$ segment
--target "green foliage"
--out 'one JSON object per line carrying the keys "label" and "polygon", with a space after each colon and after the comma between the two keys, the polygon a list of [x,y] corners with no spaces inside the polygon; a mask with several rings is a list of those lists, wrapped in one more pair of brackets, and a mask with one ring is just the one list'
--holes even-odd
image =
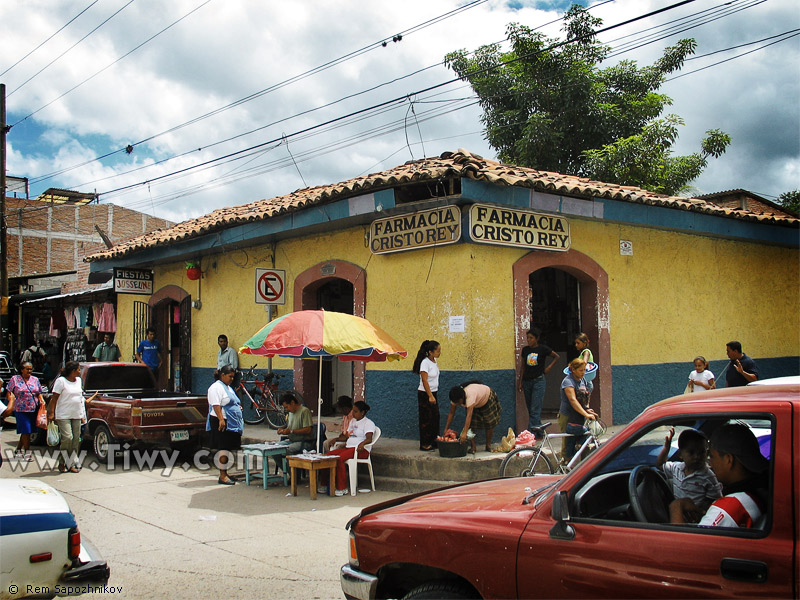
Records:
{"label": "green foliage", "polygon": [[559,42],[520,24],[510,24],[506,31],[512,50],[503,53],[498,44],[482,46],[473,53],[461,50],[447,54],[444,62],[473,87],[479,98],[486,138],[504,162],[646,188],[663,193],[676,193],[702,172],[709,156],[720,156],[730,142],[729,136],[716,130],[708,131],[700,153],[682,157],[669,156],[682,120],[674,115],[658,118],[672,99],[657,92],[667,75],[680,69],[684,60],[695,51],[695,40],[686,39],[667,49],[653,65],[640,67],[633,61],[622,61],[613,66],[601,69],[597,65],[609,56],[610,48],[599,43],[593,33],[602,22],[574,4],[566,14],[564,30],[570,43],[553,48]]}
{"label": "green foliage", "polygon": [[800,213],[800,190],[795,190],[783,193],[778,196],[778,203],[785,208],[796,213]]}

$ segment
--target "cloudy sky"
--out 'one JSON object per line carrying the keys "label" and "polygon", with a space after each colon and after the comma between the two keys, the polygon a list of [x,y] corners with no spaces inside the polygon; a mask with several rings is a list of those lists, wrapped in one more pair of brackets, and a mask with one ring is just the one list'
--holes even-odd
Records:
{"label": "cloudy sky", "polygon": [[[281,195],[303,187],[332,183],[461,147],[491,159],[496,155],[481,136],[480,114],[471,90],[440,63],[448,51],[502,41],[507,23],[518,22],[560,36],[559,18],[569,3],[558,0],[294,0],[290,2],[232,0],[5,0],[0,3],[0,80],[6,86],[8,175],[29,178],[32,198],[51,186],[101,194],[99,199],[178,221],[221,207]],[[685,119],[676,149],[679,154],[697,151],[704,130],[718,127],[733,136],[732,147],[692,184],[700,194],[743,187],[771,199],[800,185],[800,8],[795,0],[695,0],[657,15],[607,32],[600,39],[615,48],[615,60],[630,59],[646,65],[681,37],[694,37],[698,41],[697,57],[661,89],[675,101],[668,111]],[[615,0],[593,3],[592,12],[608,26],[675,4],[677,0]]]}

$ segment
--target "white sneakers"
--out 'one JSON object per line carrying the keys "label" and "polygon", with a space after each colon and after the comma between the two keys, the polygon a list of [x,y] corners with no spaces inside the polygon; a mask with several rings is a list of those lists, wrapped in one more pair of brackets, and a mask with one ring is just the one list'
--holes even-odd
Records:
{"label": "white sneakers", "polygon": [[[329,494],[329,486],[319,486],[317,489],[318,494]],[[335,496],[341,497],[350,494],[348,489],[343,490],[335,490]]]}

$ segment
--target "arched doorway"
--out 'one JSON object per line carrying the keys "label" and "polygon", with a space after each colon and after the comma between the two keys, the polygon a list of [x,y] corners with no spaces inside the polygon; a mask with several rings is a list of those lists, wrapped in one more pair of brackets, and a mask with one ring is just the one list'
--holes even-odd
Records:
{"label": "arched doorway", "polygon": [[[609,424],[612,417],[612,390],[608,317],[608,275],[596,262],[581,252],[570,250],[564,253],[532,252],[517,261],[513,267],[515,298],[515,316],[517,348],[524,347],[526,330],[533,325],[543,329],[543,340],[562,356],[558,369],[553,369],[549,375],[544,410],[551,413],[557,411],[560,383],[563,378],[561,372],[566,365],[567,347],[573,341],[575,332],[584,331],[592,341],[591,348],[600,367],[591,404]],[[527,427],[527,412],[522,394],[517,391],[517,430]]]}
{"label": "arched doorway", "polygon": [[134,349],[145,336],[146,328],[153,327],[156,331],[156,339],[160,341],[162,364],[158,374],[158,389],[165,389],[173,391],[190,391],[192,383],[191,356],[191,297],[188,292],[175,285],[168,285],[155,292],[147,303],[134,301]]}
{"label": "arched doorway", "polygon": [[[294,279],[294,310],[314,310],[321,309],[352,314],[363,317],[365,309],[366,272],[360,267],[344,261],[334,260],[320,263],[308,269]],[[323,362],[321,395],[323,400],[322,414],[332,413],[334,400],[340,395],[350,395],[355,400],[364,400],[365,363],[359,361],[347,362],[332,360]],[[295,385],[312,411],[316,411],[319,382],[319,361],[296,360],[294,370]]]}

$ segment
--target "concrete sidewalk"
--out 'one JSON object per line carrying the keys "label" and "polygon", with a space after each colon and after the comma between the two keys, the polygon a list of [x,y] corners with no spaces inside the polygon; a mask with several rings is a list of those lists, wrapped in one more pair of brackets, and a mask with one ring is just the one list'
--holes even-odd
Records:
{"label": "concrete sidewalk", "polygon": [[[456,458],[441,458],[438,452],[420,452],[418,440],[390,438],[382,436],[373,449],[372,460],[377,489],[409,493],[431,489],[452,483],[481,480],[499,476],[499,468],[505,453],[484,451],[479,442],[477,454]],[[261,443],[267,441],[278,441],[279,435],[265,423],[245,426],[242,444]],[[328,437],[337,435],[341,425],[341,418],[323,417],[322,421],[325,425],[329,433]],[[367,469],[359,468],[359,488],[368,485]],[[624,427],[624,425],[608,426],[606,439]],[[501,436],[495,433],[494,445],[499,445]]]}

